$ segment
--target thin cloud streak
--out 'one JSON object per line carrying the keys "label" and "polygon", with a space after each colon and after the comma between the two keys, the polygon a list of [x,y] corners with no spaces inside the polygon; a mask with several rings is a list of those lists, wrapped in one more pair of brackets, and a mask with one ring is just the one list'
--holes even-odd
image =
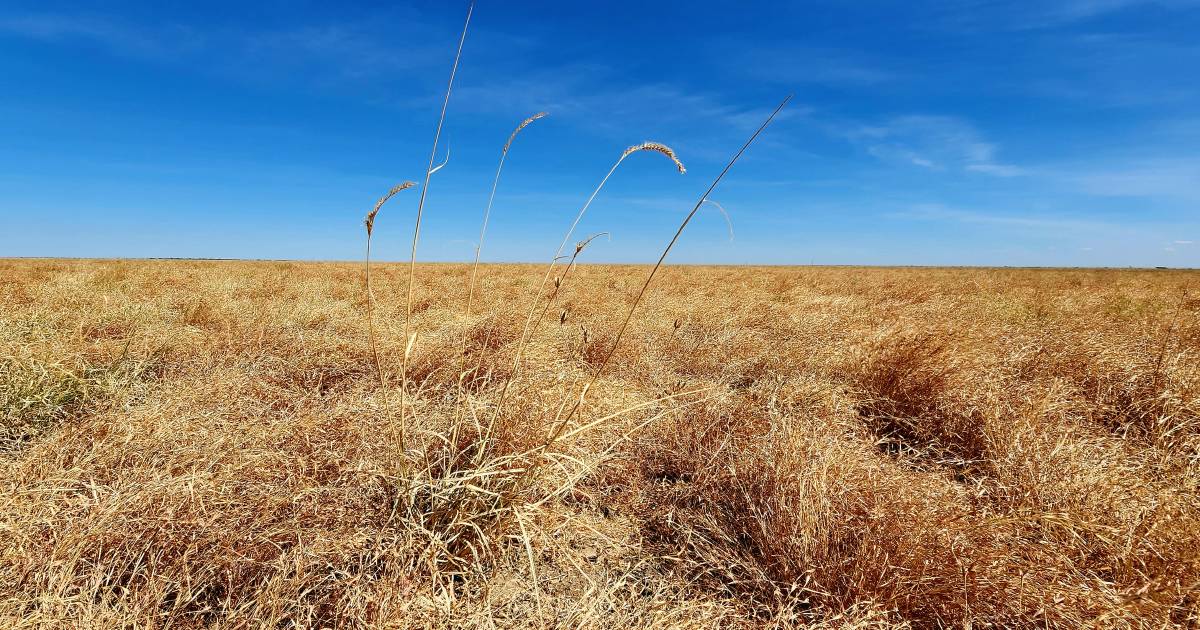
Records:
{"label": "thin cloud streak", "polygon": [[890,218],[926,221],[947,221],[970,224],[1013,227],[1043,233],[1051,231],[1066,231],[1074,233],[1089,232],[1094,233],[1098,232],[1113,233],[1121,231],[1124,227],[1115,223],[1095,220],[1053,216],[1021,216],[952,208],[939,204],[917,204],[906,210],[887,214]]}
{"label": "thin cloud streak", "polygon": [[1130,164],[1106,164],[1089,167],[1068,167],[1057,175],[1060,179],[1080,192],[1094,196],[1181,200],[1193,202],[1200,201],[1200,159],[1186,158],[1159,158],[1147,160],[1137,160]]}
{"label": "thin cloud streak", "polygon": [[867,153],[883,161],[906,163],[933,170],[961,170],[1000,177],[1013,177],[1025,174],[1024,170],[1014,165],[996,162],[997,145],[985,140],[980,132],[966,120],[952,116],[919,114],[896,117],[879,124],[869,125],[853,125],[841,131],[845,137],[866,149]]}

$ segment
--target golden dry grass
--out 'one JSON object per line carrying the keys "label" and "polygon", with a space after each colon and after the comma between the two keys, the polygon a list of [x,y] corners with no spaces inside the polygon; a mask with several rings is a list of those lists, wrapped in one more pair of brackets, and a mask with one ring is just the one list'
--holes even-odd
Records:
{"label": "golden dry grass", "polygon": [[[420,332],[408,364],[408,454],[399,448],[398,378],[381,391],[368,341],[362,264],[0,260],[0,625],[21,627],[938,627],[1196,627],[1200,608],[1200,304],[1191,272],[856,268],[664,268],[561,441],[540,448],[604,358],[649,269],[580,265],[554,295],[552,312],[515,363],[528,298],[544,273],[540,266],[481,266],[472,316],[463,316],[469,266],[417,265],[412,327]],[[385,371],[398,375],[403,352],[407,265],[375,264],[372,271],[379,353]],[[508,400],[487,431],[500,388],[510,379]]]}

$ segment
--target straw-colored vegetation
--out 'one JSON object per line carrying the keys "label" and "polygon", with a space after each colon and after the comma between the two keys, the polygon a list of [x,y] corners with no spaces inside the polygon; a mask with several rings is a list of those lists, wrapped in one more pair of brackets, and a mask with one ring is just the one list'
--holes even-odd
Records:
{"label": "straw-colored vegetation", "polygon": [[[650,269],[575,265],[567,281],[548,282],[540,296],[555,303],[521,345],[526,309],[545,268],[481,265],[470,317],[463,315],[471,266],[416,266],[405,436],[399,430],[408,265],[374,264],[375,330],[384,386],[372,358],[362,264],[49,261],[0,261],[0,625],[23,627],[619,627],[906,626],[1195,627],[1200,609],[1200,305],[1189,272],[807,268],[662,268],[613,353],[611,344]],[[561,428],[585,383],[595,378],[580,407]]]}
{"label": "straw-colored vegetation", "polygon": [[787,103],[786,98],[709,185],[651,267],[580,266],[590,239],[573,234],[590,205],[627,158],[649,150],[686,169],[672,148],[652,141],[628,147],[594,188],[546,266],[479,266],[496,189],[510,151],[539,112],[518,125],[501,150],[472,265],[418,265],[420,227],[444,123],[471,16],[468,10],[419,193],[409,261],[401,265],[370,262],[370,237],[413,182],[393,186],[366,216],[366,265],[227,262],[0,260],[0,625],[8,627],[536,628],[709,627],[1197,627],[1200,615],[1200,306],[1190,272],[667,267],[665,258],[702,206],[727,172]]}

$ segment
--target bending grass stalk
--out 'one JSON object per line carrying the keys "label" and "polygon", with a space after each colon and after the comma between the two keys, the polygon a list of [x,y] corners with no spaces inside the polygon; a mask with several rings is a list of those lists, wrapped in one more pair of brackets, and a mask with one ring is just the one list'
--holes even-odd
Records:
{"label": "bending grass stalk", "polygon": [[462,32],[450,74],[444,100],[436,130],[430,157],[418,203],[411,249],[406,304],[406,313],[404,333],[406,346],[401,365],[401,398],[399,439],[403,457],[407,457],[405,434],[406,414],[407,367],[410,354],[415,340],[410,332],[411,326],[415,268],[415,259],[425,201],[430,179],[435,169],[434,164],[454,81],[461,56],[474,6],[474,0],[469,5]]}
{"label": "bending grass stalk", "polygon": [[719,183],[741,156],[790,100],[792,96],[788,95],[736,153],[685,217],[677,231],[664,250],[639,291],[603,360],[596,368],[568,413],[559,422],[546,441],[547,447],[556,441],[582,404],[586,395],[614,354],[631,319],[657,272],[686,227]]}
{"label": "bending grass stalk", "polygon": [[[608,446],[595,457],[591,463],[578,470],[569,481],[561,484],[555,492],[547,493],[529,507],[536,509],[553,499],[563,495],[565,491],[575,487],[581,480],[591,473],[621,445],[642,429],[659,420],[670,411],[679,411],[720,397],[712,394],[714,387],[705,387],[671,395],[651,402],[652,404],[694,394],[709,394],[683,403],[669,410],[660,410],[611,441]],[[632,409],[626,409],[616,414],[605,416],[564,434],[561,439],[567,440],[576,435],[590,430]],[[527,453],[544,453],[548,445],[542,445]],[[536,471],[536,463],[529,467],[530,472]]]}
{"label": "bending grass stalk", "polygon": [[557,300],[566,281],[571,271],[576,265],[577,258],[592,241],[601,236],[610,236],[609,232],[601,232],[592,235],[576,244],[576,248],[570,258],[569,263],[562,275],[555,278],[554,289],[550,296],[545,303],[543,310],[535,322],[530,334],[531,340],[536,334],[537,330],[549,309]]}
{"label": "bending grass stalk", "polygon": [[[554,290],[548,298],[541,314],[534,322],[529,334],[531,340],[535,337],[541,322],[549,308],[555,303],[561,291],[562,286],[573,267],[578,256],[591,241],[600,236],[612,236],[607,232],[602,232],[592,235],[576,244],[576,248],[569,260],[568,267],[562,276],[556,276],[554,282]],[[489,336],[485,337],[485,341],[490,340],[490,331]],[[568,258],[565,256],[561,256],[557,259]]]}
{"label": "bending grass stalk", "polygon": [[592,235],[577,243],[574,252],[570,257],[568,265],[561,276],[556,276],[554,282],[554,290],[545,302],[543,309],[531,327],[529,334],[529,342],[533,340],[550,307],[555,304],[570,273],[576,266],[577,258],[592,241],[601,236],[609,236],[609,232],[601,232]]}
{"label": "bending grass stalk", "polygon": [[523,350],[528,341],[530,327],[537,312],[538,299],[541,295],[563,251],[590,205],[619,166],[628,156],[640,151],[653,151],[664,155],[672,161],[680,174],[686,174],[686,169],[672,148],[657,142],[646,142],[631,146],[624,151],[591,194],[578,213],[551,260],[543,277],[532,297],[530,309],[523,327],[522,334],[515,351],[513,375],[504,382],[490,424],[494,424],[503,407],[510,384],[518,374]]}
{"label": "bending grass stalk", "polygon": [[367,232],[365,261],[365,280],[367,296],[368,326],[369,343],[379,383],[383,397],[385,410],[388,406],[385,377],[378,355],[375,329],[374,324],[374,298],[371,281],[371,271],[370,262],[373,228],[376,216],[386,202],[390,200],[394,195],[416,185],[414,181],[406,181],[391,188],[375,205],[366,217],[364,222]]}
{"label": "bending grass stalk", "polygon": [[533,584],[533,590],[535,599],[539,625],[545,628],[545,616],[542,603],[539,581],[536,568],[536,562],[533,551],[531,539],[526,528],[521,514],[519,510],[512,510],[522,535],[522,540],[526,553]]}
{"label": "bending grass stalk", "polygon": [[[578,256],[594,239],[610,234],[604,231],[590,236],[577,244],[567,267],[562,276],[556,278],[554,291],[546,301],[541,313],[536,320],[530,333],[530,341],[534,336],[550,307],[555,303],[570,272],[574,267]],[[484,444],[488,443],[492,436],[499,413],[492,415],[489,420],[487,431],[482,433]],[[503,403],[503,390],[500,403]]]}
{"label": "bending grass stalk", "polygon": [[[662,403],[698,394],[709,394],[674,407],[674,410],[681,410],[704,402],[712,398],[713,387],[709,386],[670,394],[651,400],[636,404],[597,418],[584,425],[575,428],[560,437],[565,440],[589,431],[611,420],[637,410],[656,406]],[[516,461],[529,462],[519,473],[518,486],[527,489],[534,481],[533,474],[539,470],[543,462],[553,457],[547,452],[552,443],[546,442],[511,457]],[[660,409],[645,420],[624,433],[610,444],[595,461],[597,463],[607,457],[620,444],[645,427],[667,414],[672,409]],[[548,493],[530,506],[535,509],[572,487],[587,474],[582,470],[571,481],[560,485],[558,490]],[[561,407],[565,408],[567,400],[564,400]]]}
{"label": "bending grass stalk", "polygon": [[[497,188],[508,152],[518,134],[531,123],[548,115],[546,112],[539,112],[523,120],[514,130],[504,145],[483,216],[479,240],[476,246],[474,259],[468,283],[468,295],[465,310],[465,317],[468,322],[472,313],[473,299],[481,253]],[[464,328],[459,366],[459,392],[461,400],[462,380],[465,374],[464,370],[468,331]]]}
{"label": "bending grass stalk", "polygon": [[722,205],[716,201],[711,199],[705,199],[704,202],[714,206],[721,214],[726,222],[729,234],[729,238],[730,242],[734,241],[734,230],[730,216]]}

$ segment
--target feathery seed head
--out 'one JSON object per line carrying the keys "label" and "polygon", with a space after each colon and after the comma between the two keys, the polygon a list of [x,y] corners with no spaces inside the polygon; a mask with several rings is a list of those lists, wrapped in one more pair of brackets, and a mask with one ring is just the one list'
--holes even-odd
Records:
{"label": "feathery seed head", "polygon": [[523,129],[534,121],[547,116],[548,112],[539,112],[523,120],[512,133],[502,149],[502,153],[507,153],[516,137]]}
{"label": "feathery seed head", "polygon": [[374,221],[377,214],[383,205],[393,196],[399,192],[415,186],[415,182],[409,181],[404,182],[392,187],[375,205],[371,212],[366,216],[364,223],[369,237],[372,233]]}
{"label": "feathery seed head", "polygon": [[664,155],[673,161],[681,174],[686,173],[686,169],[672,148],[657,142],[644,142],[644,143],[627,148],[622,155],[622,159],[635,152],[645,150],[655,151]]}

